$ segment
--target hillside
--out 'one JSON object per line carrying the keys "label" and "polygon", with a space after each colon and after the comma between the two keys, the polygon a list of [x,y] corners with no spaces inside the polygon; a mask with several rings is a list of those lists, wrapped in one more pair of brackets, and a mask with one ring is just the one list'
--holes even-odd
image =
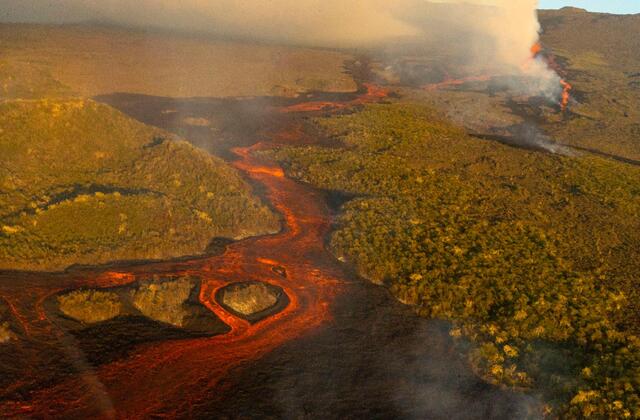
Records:
{"label": "hillside", "polygon": [[640,345],[635,335],[640,331],[637,303],[640,299],[637,277],[640,265],[640,168],[595,157],[567,157],[520,149],[474,138],[436,116],[435,112],[421,104],[370,105],[356,114],[316,120],[324,135],[342,140],[344,148],[291,147],[268,153],[285,166],[288,175],[324,189],[341,191],[357,198],[344,205],[329,247],[339,259],[352,263],[364,277],[388,287],[400,301],[413,305],[422,316],[452,320],[456,326],[451,334],[469,338],[476,344],[471,356],[474,366],[490,381],[540,392],[555,409],[573,415],[618,413],[612,404],[620,405],[619,413],[640,413],[638,396]]}
{"label": "hillside", "polygon": [[0,100],[0,189],[0,269],[59,270],[73,264],[98,264],[115,260],[162,259],[202,253],[214,236],[236,239],[278,231],[279,225],[276,215],[256,198],[247,183],[228,164],[160,130],[139,123],[109,107],[86,98],[120,92],[172,97],[291,95],[310,90],[351,91],[356,88],[352,78],[344,72],[345,54],[321,50],[265,45],[102,26],[0,24]]}
{"label": "hillside", "polygon": [[[0,25],[0,270],[60,271],[74,264],[101,264],[120,260],[167,259],[205,253],[214,238],[238,239],[280,231],[281,221],[236,169],[206,150],[229,159],[259,186],[289,223],[278,236],[243,242],[214,263],[190,266],[198,277],[143,281],[130,291],[66,290],[56,302],[62,313],[74,322],[97,323],[131,313],[180,327],[193,300],[217,299],[223,310],[251,323],[254,316],[277,306],[281,292],[290,298],[293,323],[285,315],[259,325],[236,328],[224,346],[181,346],[178,352],[144,346],[134,357],[144,363],[146,353],[155,364],[160,353],[178,355],[165,367],[141,364],[142,376],[131,376],[126,363],[115,363],[112,378],[124,379],[125,388],[114,380],[108,390],[137,389],[136,378],[161,378],[137,397],[147,408],[149,391],[167,385],[177,371],[184,381],[170,384],[180,402],[198,386],[208,399],[219,379],[201,375],[215,359],[221,366],[237,355],[247,367],[254,356],[276,351],[288,335],[301,342],[314,335],[287,327],[316,327],[326,321],[319,336],[336,327],[357,340],[368,332],[340,323],[340,304],[357,314],[359,301],[333,294],[333,257],[345,263],[345,289],[364,286],[350,277],[353,271],[388,290],[404,306],[403,322],[415,313],[442,322],[443,334],[456,343],[437,351],[464,354],[481,380],[542,401],[549,417],[640,418],[640,67],[640,16],[613,16],[569,8],[541,12],[543,56],[573,87],[571,101],[565,110],[556,98],[532,96],[507,86],[524,82],[511,74],[485,75],[476,64],[460,64],[445,50],[372,51],[345,69],[350,53],[94,26]],[[8,300],[0,305],[0,342],[16,344],[18,315]],[[402,326],[394,320],[387,350],[404,349]],[[252,278],[283,282],[283,290],[255,283]],[[384,318],[385,311],[367,310],[367,317]],[[266,395],[264,378],[257,375],[259,392]],[[363,93],[353,94],[356,76]],[[115,405],[132,394],[121,391]],[[32,291],[19,290],[18,303]],[[416,374],[404,363],[401,374]],[[331,335],[330,346],[342,343]]]}
{"label": "hillside", "polygon": [[383,105],[369,105],[350,115],[314,119],[315,129],[343,147],[285,147],[265,154],[284,166],[288,176],[351,199],[344,204],[328,245],[337,258],[355,267],[362,276],[389,289],[399,299],[427,318],[447,319],[454,324],[451,335],[458,338],[476,370],[488,381],[523,390],[546,401],[548,414],[569,418],[628,418],[640,416],[640,340],[640,288],[637,274],[640,270],[640,122],[640,16],[615,16],[568,9],[540,12],[544,53],[551,65],[574,87],[567,111],[548,100],[512,94],[499,88],[501,78],[483,79],[471,70],[469,80],[438,86],[441,76],[457,69],[439,57],[398,57],[395,67],[385,67],[379,55],[374,72],[380,81],[394,87],[401,97]]}
{"label": "hillside", "polygon": [[342,53],[320,50],[266,45],[131,30],[116,28],[63,25],[59,26],[8,24],[0,24],[0,98],[77,95],[88,97],[122,92],[171,97],[261,96],[265,95],[292,96],[301,91],[316,90],[343,92],[356,90],[352,77],[344,73],[343,65],[348,56]]}
{"label": "hillside", "polygon": [[224,162],[160,130],[138,123],[110,107],[85,99],[64,100],[43,99],[27,101],[8,101],[0,105],[0,269],[59,270],[73,264],[98,264],[115,260],[160,259],[202,253],[214,236],[237,239],[278,231],[278,218],[253,195],[250,187]]}
{"label": "hillside", "polygon": [[570,105],[571,117],[561,123],[550,126],[550,134],[560,142],[640,161],[640,41],[640,15],[625,16],[591,13],[575,9],[566,8],[556,11],[540,11],[540,18],[543,29],[542,42],[556,57],[556,61],[565,71],[565,76],[574,87],[573,93],[574,99]]}

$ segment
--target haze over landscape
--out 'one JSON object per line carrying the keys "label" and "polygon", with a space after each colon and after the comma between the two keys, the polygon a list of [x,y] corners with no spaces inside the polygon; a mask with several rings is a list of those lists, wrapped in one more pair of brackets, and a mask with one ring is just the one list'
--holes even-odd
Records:
{"label": "haze over landscape", "polygon": [[640,19],[635,2],[574,2],[485,0],[472,1],[376,0],[338,1],[122,0],[7,0],[0,4],[0,418],[435,418],[638,418],[640,413]]}

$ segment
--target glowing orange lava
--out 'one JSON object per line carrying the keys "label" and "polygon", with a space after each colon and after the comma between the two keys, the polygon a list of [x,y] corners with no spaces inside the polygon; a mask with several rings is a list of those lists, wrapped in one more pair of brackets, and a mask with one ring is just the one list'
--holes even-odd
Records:
{"label": "glowing orange lava", "polygon": [[562,78],[560,82],[563,88],[561,103],[561,107],[563,111],[567,108],[570,98],[570,92],[572,88],[572,85],[567,82],[563,79]]}
{"label": "glowing orange lava", "polygon": [[530,50],[531,54],[532,57],[534,58],[539,55],[542,51],[542,47],[540,43],[537,42],[533,44]]}
{"label": "glowing orange lava", "polygon": [[[570,92],[573,86],[564,79],[560,79],[560,83],[563,89],[560,100],[560,104],[562,111],[565,111],[569,103],[570,99]],[[544,60],[548,67],[560,75],[564,74],[563,73],[562,68],[556,63],[555,58],[551,55],[545,55]],[[541,43],[535,43],[531,48],[531,61],[537,57],[542,54],[543,50]]]}
{"label": "glowing orange lava", "polygon": [[[470,76],[459,78],[451,78],[448,74],[443,81],[422,86],[423,89],[427,91],[435,91],[451,87],[460,86],[470,82],[482,82],[491,80],[494,76],[486,75]],[[531,46],[530,50],[531,56],[520,66],[524,70],[528,69],[536,58],[542,55],[543,51],[542,45],[537,42]],[[565,111],[570,101],[570,93],[572,86],[562,78],[560,82],[563,89],[560,103],[562,111]],[[562,74],[559,67],[552,56],[545,56],[544,59],[548,66],[558,74]]]}
{"label": "glowing orange lava", "polygon": [[310,112],[326,110],[333,110],[347,108],[355,105],[375,102],[387,96],[388,90],[372,84],[366,83],[362,85],[366,88],[366,92],[355,99],[351,101],[343,102],[315,101],[311,101],[290,106],[282,109],[282,112]]}
{"label": "glowing orange lava", "polygon": [[[125,358],[99,366],[95,369],[86,369],[52,386],[34,390],[26,401],[0,402],[0,417],[41,417],[60,416],[70,418],[135,418],[189,416],[193,408],[220,390],[221,382],[230,371],[258,358],[286,342],[307,334],[331,319],[330,306],[336,295],[342,292],[345,284],[342,271],[324,250],[324,239],[330,228],[330,214],[320,193],[285,177],[281,167],[266,165],[251,153],[284,143],[304,142],[300,129],[295,124],[282,132],[270,133],[269,137],[280,143],[258,143],[250,147],[232,149],[238,158],[234,166],[265,187],[267,199],[284,216],[284,230],[278,234],[249,239],[231,244],[222,255],[185,261],[146,264],[110,271],[63,273],[44,280],[39,275],[27,276],[22,281],[0,281],[0,294],[8,303],[12,312],[28,334],[36,339],[65,335],[48,320],[44,305],[47,298],[63,290],[84,287],[102,288],[125,285],[154,274],[169,276],[192,275],[201,279],[200,301],[231,328],[229,333],[208,338],[163,341],[138,346]],[[253,325],[226,311],[215,300],[216,292],[229,283],[256,280],[270,283],[283,289],[291,302],[284,310]],[[385,90],[368,84],[366,93],[351,101],[340,103],[311,102],[286,108],[282,112],[311,111],[326,108],[339,109],[356,104],[372,102],[387,95]],[[273,272],[274,265],[286,269],[286,278]],[[24,373],[37,377],[37,372]]]}

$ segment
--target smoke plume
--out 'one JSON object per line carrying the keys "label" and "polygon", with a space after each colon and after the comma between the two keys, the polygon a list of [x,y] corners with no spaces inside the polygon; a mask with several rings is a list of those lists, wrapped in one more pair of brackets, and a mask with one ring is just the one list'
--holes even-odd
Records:
{"label": "smoke plume", "polygon": [[133,26],[156,27],[184,31],[193,31],[262,41],[337,48],[370,47],[402,42],[420,41],[447,51],[458,61],[465,61],[494,73],[521,74],[531,77],[531,83],[524,86],[525,90],[557,93],[558,78],[543,62],[531,59],[531,47],[537,42],[539,29],[536,13],[537,0],[320,0],[181,0],[60,0],[54,3],[43,0],[4,0],[0,6],[0,20],[11,21],[19,20],[64,22],[84,20],[97,20]]}

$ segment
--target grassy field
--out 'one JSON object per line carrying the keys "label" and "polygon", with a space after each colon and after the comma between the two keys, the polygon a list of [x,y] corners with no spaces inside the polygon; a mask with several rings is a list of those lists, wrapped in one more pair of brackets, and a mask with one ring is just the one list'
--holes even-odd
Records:
{"label": "grassy field", "polygon": [[222,161],[160,130],[138,123],[110,107],[89,100],[77,99],[69,100],[44,99],[12,101],[0,103],[0,269],[60,270],[72,264],[96,264],[115,260],[158,259],[197,254],[203,251],[213,237],[240,238],[273,232],[279,229],[278,219],[252,192],[236,171]]}
{"label": "grassy field", "polygon": [[329,246],[338,258],[353,263],[362,275],[389,288],[399,300],[415,306],[424,316],[449,319],[456,324],[451,335],[468,337],[475,345],[471,354],[474,364],[488,380],[542,393],[553,409],[571,416],[587,415],[608,416],[640,415],[640,342],[635,334],[640,330],[637,303],[640,296],[636,278],[640,267],[640,168],[594,157],[572,158],[527,151],[469,137],[461,129],[437,118],[432,110],[416,104],[371,105],[356,114],[317,120],[318,128],[344,141],[344,148],[303,147],[282,149],[267,153],[283,164],[289,175],[324,189],[346,191],[359,197],[345,204]]}
{"label": "grassy field", "polygon": [[0,24],[0,98],[33,98],[74,94],[86,97],[122,92],[171,97],[292,96],[299,92],[317,90],[341,92],[355,90],[356,86],[351,77],[344,73],[343,65],[348,56],[342,53],[323,50],[275,46],[156,33],[101,27]]}

